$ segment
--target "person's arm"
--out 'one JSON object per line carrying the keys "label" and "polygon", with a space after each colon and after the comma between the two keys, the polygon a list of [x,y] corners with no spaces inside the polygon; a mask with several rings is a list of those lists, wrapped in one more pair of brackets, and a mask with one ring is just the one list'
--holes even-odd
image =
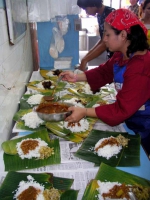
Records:
{"label": "person's arm", "polygon": [[[71,107],[68,109],[72,111],[72,113],[70,116],[66,118],[66,121],[72,122],[76,122],[78,121],[85,116],[93,117],[97,117],[105,123],[111,126],[115,126],[123,122],[135,113],[150,97],[150,93],[148,88],[150,88],[150,81],[148,76],[142,75],[145,73],[141,73],[143,69],[143,60],[139,62],[139,59],[135,58],[135,62],[133,62],[124,74],[124,81],[123,85],[122,90],[119,91],[116,97],[116,102],[111,104],[102,105],[95,108],[87,108],[87,111],[85,108],[77,107]],[[98,80],[97,76],[95,79]],[[136,67],[139,66],[139,68]]]}
{"label": "person's arm", "polygon": [[[150,80],[148,76],[143,74],[145,73],[142,71],[146,71],[143,64],[143,60],[138,59],[135,55],[134,61],[129,65],[124,74],[124,81],[123,85],[122,90],[119,91],[116,97],[116,102],[112,104],[100,106],[95,108],[96,113],[99,119],[111,126],[115,126],[123,122],[131,116],[137,111],[138,111],[141,106],[150,98],[150,93],[148,88],[150,88]],[[147,62],[145,65],[148,64]],[[148,68],[147,71],[148,73]]]}
{"label": "person's arm", "polygon": [[88,52],[82,60],[79,68],[80,70],[85,71],[86,69],[86,65],[87,63],[95,58],[96,58],[100,55],[106,50],[106,46],[104,42],[102,41],[104,40],[101,40]]}

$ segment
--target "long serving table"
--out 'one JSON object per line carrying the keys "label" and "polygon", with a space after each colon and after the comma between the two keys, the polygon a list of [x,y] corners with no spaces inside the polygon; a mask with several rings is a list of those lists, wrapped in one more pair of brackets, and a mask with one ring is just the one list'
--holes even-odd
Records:
{"label": "long serving table", "polygon": [[[46,172],[50,172],[54,174],[56,176],[69,178],[73,178],[74,179],[74,183],[72,188],[76,190],[79,190],[78,199],[79,200],[81,200],[86,186],[88,182],[92,179],[94,179],[99,167],[94,167],[94,164],[80,159],[73,156],[72,152],[76,150],[72,151],[69,147],[69,145],[73,142],[67,141],[63,141],[60,137],[60,145],[61,151],[66,151],[66,157],[62,158],[62,162],[58,165],[41,167],[37,169],[29,170],[25,170],[25,172],[42,173]],[[140,146],[140,159],[141,165],[136,167],[116,167],[116,168],[121,170],[138,176],[146,179],[150,180],[150,161],[144,150],[142,146]],[[119,124],[121,125],[115,127],[111,127],[98,121],[95,125],[93,129],[102,130],[106,130],[122,132],[127,132],[131,134],[133,134],[133,132],[126,127],[125,124]],[[6,172],[4,172],[3,153],[1,150],[0,155],[0,183],[1,183],[5,176]],[[17,132],[18,136],[22,136],[32,133],[28,131],[26,131],[16,130],[14,126],[12,133],[13,138],[13,134]],[[37,80],[43,80],[38,70],[37,72],[33,72],[30,81]],[[74,148],[79,149],[78,145],[75,145]]]}

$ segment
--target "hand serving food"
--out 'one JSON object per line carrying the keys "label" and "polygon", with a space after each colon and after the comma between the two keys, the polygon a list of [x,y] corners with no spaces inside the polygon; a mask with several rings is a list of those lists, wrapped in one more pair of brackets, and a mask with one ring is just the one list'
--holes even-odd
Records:
{"label": "hand serving food", "polygon": [[66,71],[62,72],[59,76],[63,76],[62,80],[64,81],[73,82],[73,83],[77,81],[77,75],[75,74],[71,71]]}

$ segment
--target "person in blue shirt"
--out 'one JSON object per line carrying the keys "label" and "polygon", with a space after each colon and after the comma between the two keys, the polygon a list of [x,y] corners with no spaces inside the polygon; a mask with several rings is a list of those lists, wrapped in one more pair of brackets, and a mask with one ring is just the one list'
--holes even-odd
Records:
{"label": "person in blue shirt", "polygon": [[[86,69],[86,64],[90,61],[102,54],[107,48],[105,44],[102,39],[103,38],[104,26],[104,21],[107,16],[115,9],[108,6],[103,5],[103,1],[101,0],[77,0],[77,5],[81,8],[85,10],[88,15],[97,16],[97,18],[99,26],[99,31],[101,39],[98,42],[85,56],[82,60],[79,68],[80,70],[85,71]],[[112,55],[109,50],[108,52],[108,57],[111,57]]]}

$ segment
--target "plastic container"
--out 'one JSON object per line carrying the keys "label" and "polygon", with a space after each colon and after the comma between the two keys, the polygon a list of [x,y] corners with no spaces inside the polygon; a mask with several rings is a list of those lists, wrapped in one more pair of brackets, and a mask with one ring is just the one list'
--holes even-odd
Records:
{"label": "plastic container", "polygon": [[54,60],[54,68],[57,69],[66,69],[71,68],[72,58],[73,57],[61,57],[59,58]]}

